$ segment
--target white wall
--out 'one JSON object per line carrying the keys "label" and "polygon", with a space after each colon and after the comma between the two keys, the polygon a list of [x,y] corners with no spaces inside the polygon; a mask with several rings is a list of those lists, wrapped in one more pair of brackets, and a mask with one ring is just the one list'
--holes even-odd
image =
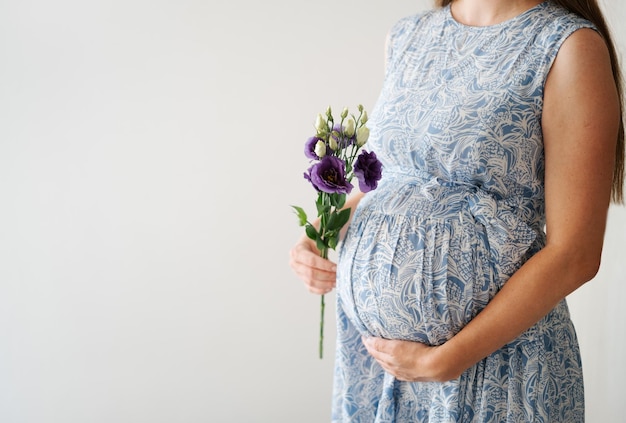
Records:
{"label": "white wall", "polygon": [[[300,232],[288,205],[312,206],[313,193],[300,176],[306,165],[301,145],[310,134],[315,115],[328,105],[372,108],[381,84],[384,36],[397,18],[430,6],[430,1],[399,0],[385,3],[350,0],[301,3],[291,0],[241,1],[25,0],[0,2],[0,421],[4,423],[33,422],[328,422],[334,335],[333,295],[328,296],[326,359],[317,359],[318,297],[308,295],[288,267],[287,251]],[[595,281],[572,297],[572,310],[579,329],[587,374],[589,421],[608,421],[618,415],[620,381],[626,379],[624,317],[618,306],[626,300],[623,246],[626,239],[625,208],[611,209],[603,269]],[[606,0],[614,23],[626,17],[625,6]],[[626,45],[626,33],[618,32],[620,46]]]}

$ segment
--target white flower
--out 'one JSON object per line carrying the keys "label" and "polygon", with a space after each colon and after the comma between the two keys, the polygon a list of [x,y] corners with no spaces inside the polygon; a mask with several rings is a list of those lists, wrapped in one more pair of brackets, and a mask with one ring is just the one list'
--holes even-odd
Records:
{"label": "white flower", "polygon": [[354,136],[355,130],[355,122],[353,118],[348,118],[345,122],[345,126],[343,131],[346,136],[350,137]]}
{"label": "white flower", "polygon": [[320,140],[320,141],[317,142],[314,149],[315,154],[320,158],[324,157],[326,154],[326,146],[325,142]]}
{"label": "white flower", "polygon": [[363,125],[356,131],[356,135],[357,145],[358,147],[362,147],[367,141],[369,137],[370,132],[368,128],[367,127]]}

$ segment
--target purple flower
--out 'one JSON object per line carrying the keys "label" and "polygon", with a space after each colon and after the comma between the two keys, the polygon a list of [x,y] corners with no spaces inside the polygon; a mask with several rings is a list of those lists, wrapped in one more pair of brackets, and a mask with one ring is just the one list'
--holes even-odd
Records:
{"label": "purple flower", "polygon": [[349,194],[354,186],[346,180],[344,161],[334,156],[325,156],[320,161],[309,168],[308,172],[304,172],[305,179],[309,180],[316,190],[328,193],[340,193]]}
{"label": "purple flower", "polygon": [[318,137],[310,137],[306,142],[304,151],[306,157],[311,159],[318,160],[320,159],[315,152],[315,147],[318,141],[323,141],[323,139]]}
{"label": "purple flower", "polygon": [[[344,134],[344,129],[341,125],[337,124],[333,127],[333,131],[331,133],[331,137],[333,137],[337,143],[339,149],[344,149],[356,143],[356,136],[349,137]],[[333,134],[337,133],[341,134],[338,137]]]}
{"label": "purple flower", "polygon": [[359,189],[364,193],[368,192],[377,188],[378,182],[382,176],[382,164],[377,158],[374,152],[368,152],[363,150],[357,158],[354,168],[354,173],[359,182]]}

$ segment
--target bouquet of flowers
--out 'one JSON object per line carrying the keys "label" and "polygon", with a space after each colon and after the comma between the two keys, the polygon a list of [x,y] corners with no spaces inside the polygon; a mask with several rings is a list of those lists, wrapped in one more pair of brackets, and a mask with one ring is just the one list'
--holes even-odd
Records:
{"label": "bouquet of flowers", "polygon": [[[340,231],[349,220],[351,212],[350,208],[344,208],[347,196],[353,188],[351,181],[356,175],[361,193],[376,189],[381,176],[382,166],[374,153],[362,149],[369,137],[369,130],[366,125],[368,118],[363,106],[358,105],[359,116],[351,115],[346,107],[342,110],[339,122],[335,122],[330,106],[325,115],[319,114],[315,123],[316,135],[306,141],[304,151],[313,164],[304,174],[304,178],[309,181],[317,193],[316,205],[319,224],[317,228],[309,221],[305,212],[301,207],[292,206],[298,217],[300,226],[304,226],[306,235],[315,242],[321,256],[328,259],[328,249],[335,249],[339,243]],[[324,295],[321,295],[321,309],[319,351],[320,359],[323,356],[324,311],[325,305]]]}

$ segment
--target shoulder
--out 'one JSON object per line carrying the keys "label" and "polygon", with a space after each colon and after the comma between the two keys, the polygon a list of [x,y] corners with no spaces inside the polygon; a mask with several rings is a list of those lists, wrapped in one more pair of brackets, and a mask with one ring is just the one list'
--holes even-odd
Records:
{"label": "shoulder", "polygon": [[571,35],[580,29],[587,28],[597,30],[593,23],[570,11],[552,2],[545,2],[537,11],[534,17],[538,26],[540,29],[539,34],[550,46],[558,48]]}
{"label": "shoulder", "polygon": [[543,84],[547,75],[553,71],[552,67],[557,57],[561,55],[561,46],[574,34],[580,32],[587,37],[593,37],[597,30],[593,23],[573,13],[551,1],[547,1],[538,6],[521,21],[518,30],[518,34],[523,34],[524,44],[528,54],[537,68],[537,72],[542,76],[538,80]]}
{"label": "shoulder", "polygon": [[588,60],[601,59],[610,63],[607,45],[599,32],[592,28],[584,27],[576,30],[565,40],[559,54],[559,59],[565,57],[571,60],[582,61]]}
{"label": "shoulder", "polygon": [[605,80],[612,84],[614,83],[612,73],[612,69],[611,60],[608,47],[601,35],[596,31],[591,28],[581,28],[571,33],[563,42],[560,48],[550,72],[550,80],[553,81],[552,85],[558,85],[556,81],[560,81],[581,82],[578,80]]}
{"label": "shoulder", "polygon": [[554,73],[565,74],[569,73],[573,76],[579,72],[598,73],[603,70],[611,70],[611,61],[607,44],[593,23],[549,1],[544,9],[546,14],[546,22],[544,30],[544,37],[548,40],[548,44],[553,50],[554,54],[552,66],[550,72]]}
{"label": "shoulder", "polygon": [[398,20],[393,24],[388,32],[386,41],[388,58],[391,57],[393,52],[403,50],[411,41],[415,36],[425,31],[429,31],[440,22],[443,23],[445,14],[443,9],[437,8],[417,13],[403,17]]}
{"label": "shoulder", "polygon": [[395,22],[390,29],[388,35],[390,40],[400,39],[407,35],[412,34],[421,27],[432,25],[443,17],[442,9],[438,9],[424,11],[403,17]]}
{"label": "shoulder", "polygon": [[582,28],[572,33],[563,43],[550,70],[545,86],[543,124],[545,128],[551,121],[560,124],[560,128],[575,127],[582,133],[583,128],[592,128],[595,134],[587,134],[590,141],[609,129],[612,130],[619,121],[620,109],[620,101],[618,91],[613,74],[613,69],[608,47],[601,35],[591,28]]}

